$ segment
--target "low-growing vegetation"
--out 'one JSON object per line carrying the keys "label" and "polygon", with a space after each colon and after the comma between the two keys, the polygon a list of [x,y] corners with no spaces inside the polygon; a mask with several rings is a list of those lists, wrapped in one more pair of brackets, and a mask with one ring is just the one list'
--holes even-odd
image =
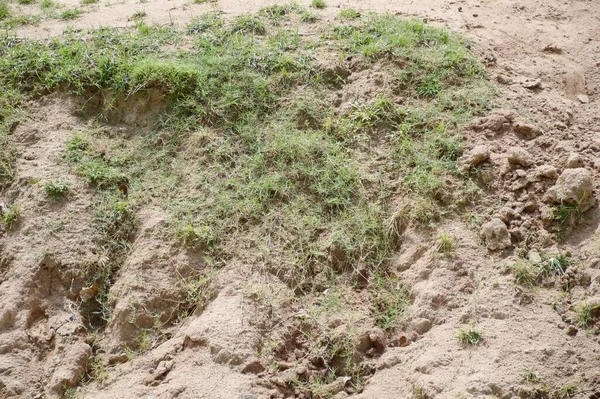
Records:
{"label": "low-growing vegetation", "polygon": [[[0,37],[0,99],[12,104],[3,108],[1,137],[7,144],[0,160],[0,183],[10,185],[14,180],[14,157],[9,149],[11,120],[17,120],[19,101],[57,91],[79,100],[89,121],[86,127],[73,132],[62,153],[61,161],[95,198],[93,224],[97,261],[88,263],[82,272],[86,286],[95,287],[98,293],[81,304],[89,331],[101,331],[112,316],[110,289],[138,233],[138,212],[149,205],[168,215],[162,236],[177,250],[198,258],[214,273],[232,261],[253,265],[283,281],[298,297],[318,293],[339,283],[367,288],[368,316],[373,327],[388,334],[406,324],[406,312],[412,300],[410,288],[389,269],[389,261],[399,242],[399,224],[414,224],[428,229],[446,215],[458,213],[478,192],[477,186],[455,167],[462,152],[460,130],[473,116],[486,113],[492,93],[483,67],[462,38],[422,22],[345,10],[340,15],[345,24],[321,26],[320,36],[306,38],[288,24],[315,21],[316,15],[294,4],[268,6],[256,14],[242,14],[227,21],[220,12],[207,13],[191,21],[185,29],[145,24],[143,11],[131,16],[136,25],[122,30],[105,28],[85,33],[71,30],[64,37],[45,41]],[[346,375],[357,392],[370,371],[355,357],[356,332],[350,328],[343,332],[318,331],[313,325],[305,330],[315,335],[313,352],[329,371],[318,381],[299,381],[298,385],[311,384],[313,391]],[[390,79],[367,98],[353,99],[345,104],[328,100],[352,84],[346,77],[356,72],[349,58],[360,59],[361,68],[383,65]],[[212,275],[201,272],[180,277],[179,320],[191,315],[213,298]],[[148,100],[140,114],[145,123],[133,134],[114,130],[112,122],[122,123],[119,111]],[[136,329],[135,349],[141,353],[155,347],[161,327]],[[66,198],[71,188],[66,179],[45,182],[45,193],[53,199]],[[438,251],[449,256],[456,250],[455,237],[440,233]],[[476,346],[484,339],[476,330],[460,330],[459,341]],[[80,9],[62,10],[61,19],[77,18]],[[334,56],[336,67],[322,64],[323,53]],[[321,307],[335,308],[337,299],[332,294]],[[101,362],[93,366],[92,374],[104,375]],[[325,2],[313,2],[313,8],[325,8]]]}
{"label": "low-growing vegetation", "polygon": [[465,345],[476,346],[482,343],[484,339],[482,332],[476,329],[472,328],[467,328],[465,329],[461,329],[457,332],[456,337],[460,344]]}

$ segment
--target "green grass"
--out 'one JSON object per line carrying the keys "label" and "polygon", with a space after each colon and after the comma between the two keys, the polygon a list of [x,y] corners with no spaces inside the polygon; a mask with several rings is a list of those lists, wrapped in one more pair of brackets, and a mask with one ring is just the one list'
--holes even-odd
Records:
{"label": "green grass", "polygon": [[11,17],[4,21],[4,26],[10,29],[21,26],[30,25],[36,25],[41,21],[41,16],[37,15],[20,15],[18,16]]}
{"label": "green grass", "polygon": [[482,332],[472,328],[466,329],[460,329],[456,335],[457,340],[463,345],[477,346],[483,342],[484,338]]}
{"label": "green grass", "polygon": [[538,268],[526,260],[520,259],[511,266],[514,274],[515,283],[524,287],[530,288],[536,285],[540,272]]}
{"label": "green grass", "polygon": [[8,210],[0,214],[0,222],[6,229],[10,229],[17,223],[21,216],[20,206],[16,205],[8,207]]}
{"label": "green grass", "polygon": [[266,28],[264,23],[260,19],[253,15],[249,14],[244,14],[246,15],[241,15],[235,18],[231,31],[237,34],[255,34],[262,35],[266,34]]}
{"label": "green grass", "polygon": [[99,0],[80,0],[82,4],[95,4],[99,2]]}
{"label": "green grass", "polygon": [[70,8],[72,9],[67,9],[60,12],[58,16],[58,19],[65,20],[73,20],[79,18],[83,13],[83,11],[79,9],[75,8]]}
{"label": "green grass", "polygon": [[388,276],[380,275],[376,275],[373,283],[370,289],[371,293],[374,310],[376,324],[385,331],[390,330],[396,327],[405,310],[412,302],[410,290],[404,283]]}
{"label": "green grass", "polygon": [[356,19],[360,18],[361,14],[357,10],[353,9],[341,9],[339,13],[339,17],[342,19]]}
{"label": "green grass", "polygon": [[8,5],[5,1],[0,0],[0,21],[1,21],[9,17],[10,15],[10,11]]}
{"label": "green grass", "polygon": [[[0,119],[3,140],[10,144],[9,130],[19,111],[6,93],[13,93],[16,100],[58,91],[101,104],[82,110],[95,117],[88,129],[74,134],[64,150],[64,160],[78,177],[96,191],[95,238],[107,261],[86,271],[90,283],[101,282],[103,289],[87,313],[109,318],[107,290],[136,233],[136,211],[148,205],[157,206],[170,216],[165,236],[176,244],[198,252],[212,268],[237,259],[262,265],[300,294],[319,288],[317,283],[362,270],[381,277],[370,289],[373,321],[384,329],[394,329],[411,299],[406,287],[385,273],[397,238],[385,221],[398,212],[410,222],[430,225],[447,214],[455,214],[477,192],[455,165],[461,153],[461,129],[473,116],[485,113],[492,94],[482,66],[460,37],[417,21],[407,21],[388,15],[365,15],[352,26],[328,26],[319,40],[301,35],[294,29],[264,25],[265,21],[285,17],[299,10],[280,5],[227,21],[218,13],[206,14],[192,21],[184,30],[140,23],[126,31],[106,28],[88,33],[74,32],[46,41],[0,38],[0,100],[5,98],[1,111],[11,117]],[[385,61],[393,80],[370,97],[340,111],[326,97],[348,81],[327,78],[317,62],[319,52],[330,52],[343,61],[347,56],[362,58],[367,65]],[[116,110],[127,109],[131,101],[148,98],[157,92],[165,100],[155,124],[135,135],[121,135],[101,126]],[[3,150],[1,176],[7,187],[14,179],[14,154]],[[390,206],[400,194],[404,201],[400,210]],[[121,185],[128,186],[128,196],[122,195]]]}
{"label": "green grass", "polygon": [[586,303],[582,303],[576,308],[577,315],[580,325],[584,328],[592,328],[600,317],[600,304],[595,304],[591,305]]}
{"label": "green grass", "polygon": [[65,180],[60,180],[56,181],[50,181],[44,184],[44,190],[48,196],[56,200],[57,199],[63,198],[68,195],[70,187],[70,183]]}
{"label": "green grass", "polygon": [[454,237],[446,233],[438,233],[438,239],[437,252],[444,254],[451,254],[455,252],[456,246]]}
{"label": "green grass", "polygon": [[267,18],[271,23],[276,25],[280,23],[281,21],[289,18],[289,15],[297,11],[302,11],[297,5],[290,3],[291,4],[281,5],[277,4],[261,8],[258,14]]}
{"label": "green grass", "polygon": [[47,10],[53,8],[58,7],[58,3],[55,2],[51,0],[41,0],[40,3],[40,8],[43,10]]}
{"label": "green grass", "polygon": [[323,9],[326,8],[326,2],[323,0],[312,0],[311,5],[311,7],[319,9]]}

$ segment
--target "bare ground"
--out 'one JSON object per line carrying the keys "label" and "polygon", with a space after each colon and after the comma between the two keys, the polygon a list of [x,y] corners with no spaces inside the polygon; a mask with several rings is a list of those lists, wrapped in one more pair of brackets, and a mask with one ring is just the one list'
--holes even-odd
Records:
{"label": "bare ground", "polygon": [[[598,303],[600,292],[600,243],[597,205],[585,213],[583,221],[560,242],[544,226],[545,194],[566,168],[586,168],[591,174],[596,195],[600,181],[600,3],[593,1],[425,1],[416,2],[392,1],[330,2],[320,15],[333,20],[341,8],[395,12],[463,32],[473,40],[499,90],[497,106],[507,111],[474,123],[464,136],[466,149],[487,145],[493,169],[487,193],[470,212],[478,218],[473,224],[460,217],[437,228],[457,238],[454,257],[441,257],[436,249],[439,244],[435,233],[409,228],[393,263],[398,275],[412,287],[414,300],[407,313],[406,347],[399,336],[387,338],[385,345],[370,329],[360,333],[367,342],[362,355],[372,374],[361,393],[347,387],[343,379],[324,389],[336,398],[352,396],[363,398],[545,398],[572,383],[578,389],[559,397],[600,398],[600,338],[579,328],[575,311],[580,303]],[[127,323],[136,304],[164,313],[168,300],[178,300],[170,288],[187,269],[204,267],[193,254],[166,246],[153,233],[166,217],[150,208],[138,218],[144,222],[114,284],[115,315],[101,340],[109,364],[104,381],[92,381],[79,392],[86,398],[224,398],[311,397],[307,391],[291,392],[287,383],[300,377],[312,366],[306,357],[312,339],[302,335],[302,322],[315,303],[294,300],[294,293],[270,273],[248,264],[228,264],[215,278],[216,293],[208,305],[181,323],[169,323],[166,340],[128,361],[122,351],[123,343],[138,338],[128,335]],[[62,96],[53,96],[29,105],[30,120],[18,126],[13,136],[19,148],[19,181],[70,177],[75,195],[63,208],[45,200],[40,186],[16,183],[4,196],[6,203],[18,199],[25,213],[17,230],[0,236],[0,397],[50,398],[57,389],[78,379],[87,369],[92,350],[78,320],[78,296],[82,288],[77,276],[62,273],[71,265],[97,261],[88,231],[92,193],[56,159],[73,131],[83,127],[84,122],[74,114],[75,106]],[[68,4],[87,9],[81,17],[73,21],[42,20],[39,25],[20,28],[19,33],[32,38],[59,35],[67,25],[86,29],[105,25],[127,26],[132,13],[144,9],[150,22],[185,24],[190,18],[215,7],[230,15],[256,10],[272,2],[223,1],[198,5],[181,1],[80,5],[75,1]],[[518,255],[530,253],[532,247],[551,254],[568,250],[576,261],[569,275],[570,295],[562,295],[563,279],[554,279],[529,293],[516,286],[509,267]],[[314,316],[326,328],[334,328],[364,315],[360,290],[342,294],[344,305],[327,314]],[[512,246],[502,251],[488,251],[479,234],[481,224],[495,217],[501,218],[511,232]],[[482,344],[467,348],[456,341],[457,329],[473,326],[485,336]],[[266,361],[259,355],[266,342],[275,346],[277,356]],[[528,153],[508,166],[509,153],[518,146]],[[525,373],[532,372],[548,385],[546,394],[541,383],[524,382]],[[525,138],[517,126],[531,125],[539,136]],[[328,290],[310,301],[325,302],[333,292]],[[28,13],[38,6],[10,5]],[[544,166],[547,176],[535,175]],[[174,316],[163,313],[165,324]]]}

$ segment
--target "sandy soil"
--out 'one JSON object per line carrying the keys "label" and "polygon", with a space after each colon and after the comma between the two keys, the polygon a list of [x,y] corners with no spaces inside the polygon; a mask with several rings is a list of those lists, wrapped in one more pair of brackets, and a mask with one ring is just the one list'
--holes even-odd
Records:
{"label": "sandy soil", "polygon": [[[536,230],[534,241],[548,253],[569,250],[577,262],[570,277],[572,293],[565,304],[558,279],[528,294],[516,289],[509,267],[519,253],[530,249],[523,245],[501,251],[487,251],[478,228],[456,219],[439,228],[457,237],[455,258],[438,257],[434,234],[409,229],[393,264],[399,275],[413,286],[414,303],[410,308],[411,321],[407,327],[408,346],[400,346],[398,336],[386,344],[384,350],[367,361],[373,372],[362,392],[346,391],[343,380],[329,390],[333,398],[547,398],[538,385],[523,380],[526,371],[536,372],[553,393],[572,383],[578,387],[574,394],[553,397],[600,398],[600,336],[573,329],[577,303],[600,303],[600,213],[595,205],[585,215],[584,221],[560,245],[543,229],[546,192],[560,173],[569,168],[588,169],[597,199],[600,180],[600,2],[594,0],[364,1],[328,1],[328,8],[316,12],[326,19],[334,19],[341,8],[351,7],[363,11],[390,11],[462,32],[474,42],[474,50],[485,60],[489,73],[498,86],[497,107],[508,111],[474,123],[464,136],[467,150],[486,145],[492,164],[498,165],[488,195],[472,210],[487,221],[502,214],[504,206],[520,214],[509,226],[513,238]],[[121,364],[119,346],[126,337],[117,336],[129,314],[118,312],[145,295],[140,286],[158,291],[173,278],[163,264],[178,270],[193,262],[186,255],[165,247],[150,233],[165,217],[150,210],[114,290],[122,299],[114,311],[121,316],[109,325],[105,343],[111,364],[105,381],[88,385],[79,394],[86,398],[244,398],[295,397],[282,388],[307,368],[290,341],[306,308],[292,301],[293,293],[275,277],[254,272],[248,265],[228,265],[217,278],[218,294],[206,307],[172,331],[172,336],[145,354]],[[78,291],[78,278],[59,272],[92,252],[83,219],[63,218],[61,232],[53,233],[54,213],[84,215],[94,193],[73,178],[76,195],[66,209],[57,210],[49,203],[39,210],[27,209],[17,235],[0,236],[0,397],[43,398],[84,371],[92,350],[76,332],[81,326],[71,305]],[[186,24],[193,17],[216,8],[229,15],[254,11],[275,2],[226,0],[201,5],[182,0],[85,4],[72,0],[59,3],[86,10],[78,19],[66,22],[53,19],[42,20],[39,25],[20,27],[17,34],[38,39],[59,35],[68,27],[87,29],[103,26],[131,26],[130,16],[144,9],[147,22]],[[68,167],[56,162],[61,147],[82,122],[69,111],[76,107],[61,97],[51,97],[30,106],[33,117],[14,132],[22,155],[19,160],[20,179],[68,175]],[[269,331],[270,339],[285,346],[275,369],[257,359],[257,348],[264,340],[265,303],[279,313]],[[468,349],[456,342],[456,331],[464,326],[475,326],[484,333],[484,343]],[[523,148],[528,168],[506,167],[512,149]],[[40,203],[42,194],[30,187],[18,194],[24,203]],[[533,177],[536,169],[553,166],[550,181]],[[37,14],[39,6],[14,4],[10,6],[22,13]],[[518,125],[533,126],[537,137],[522,137]],[[142,282],[134,278],[143,272],[153,276]],[[53,249],[53,257],[44,256],[45,248]],[[296,397],[309,398],[310,394],[300,391]],[[61,268],[51,261],[59,256]],[[258,292],[263,301],[254,301]]]}

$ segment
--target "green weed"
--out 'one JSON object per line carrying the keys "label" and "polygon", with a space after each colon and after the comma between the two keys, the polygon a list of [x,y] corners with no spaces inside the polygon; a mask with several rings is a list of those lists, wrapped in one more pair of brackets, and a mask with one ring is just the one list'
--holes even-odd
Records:
{"label": "green weed", "polygon": [[56,200],[65,197],[69,192],[70,185],[69,181],[65,180],[60,180],[56,181],[50,181],[44,184],[44,190],[48,196]]}
{"label": "green weed", "polygon": [[0,215],[1,216],[0,221],[3,226],[8,229],[12,228],[19,220],[21,215],[20,207],[17,205],[13,205],[8,208],[8,210],[4,210]]}
{"label": "green weed", "polygon": [[376,275],[374,284],[371,289],[371,295],[375,313],[375,317],[377,325],[384,330],[389,330],[396,327],[399,317],[403,314],[405,310],[412,302],[409,288],[403,283],[393,278],[382,275]]}
{"label": "green weed", "polygon": [[0,21],[5,19],[9,17],[10,15],[10,11],[8,5],[5,1],[0,1]]}
{"label": "green weed", "polygon": [[311,5],[311,7],[319,9],[324,9],[326,6],[326,2],[323,0],[312,0]]}
{"label": "green weed", "polygon": [[460,344],[467,345],[476,346],[482,343],[484,339],[483,334],[478,330],[471,328],[466,329],[459,329],[456,337]]}
{"label": "green weed", "polygon": [[244,14],[246,15],[241,15],[235,18],[233,25],[231,29],[232,33],[239,34],[246,34],[250,33],[260,35],[266,34],[266,28],[264,24],[261,20],[254,16],[250,14]]}
{"label": "green weed", "polygon": [[587,328],[591,328],[595,323],[600,316],[600,304],[596,304],[590,305],[586,303],[582,303],[576,308],[577,316],[578,320],[582,327]]}
{"label": "green weed", "polygon": [[438,241],[437,250],[439,253],[446,254],[450,254],[454,252],[456,247],[454,239],[452,236],[442,232],[438,234]]}
{"label": "green weed", "polygon": [[535,285],[539,275],[539,269],[526,260],[520,259],[511,266],[514,276],[516,284],[526,287],[530,288]]}
{"label": "green weed", "polygon": [[357,10],[353,9],[341,9],[339,13],[339,17],[342,19],[355,19],[360,18],[361,14]]}
{"label": "green weed", "polygon": [[83,12],[82,10],[75,8],[71,8],[73,9],[68,9],[64,10],[59,14],[58,18],[62,20],[71,20],[79,18],[79,16],[84,13]]}

